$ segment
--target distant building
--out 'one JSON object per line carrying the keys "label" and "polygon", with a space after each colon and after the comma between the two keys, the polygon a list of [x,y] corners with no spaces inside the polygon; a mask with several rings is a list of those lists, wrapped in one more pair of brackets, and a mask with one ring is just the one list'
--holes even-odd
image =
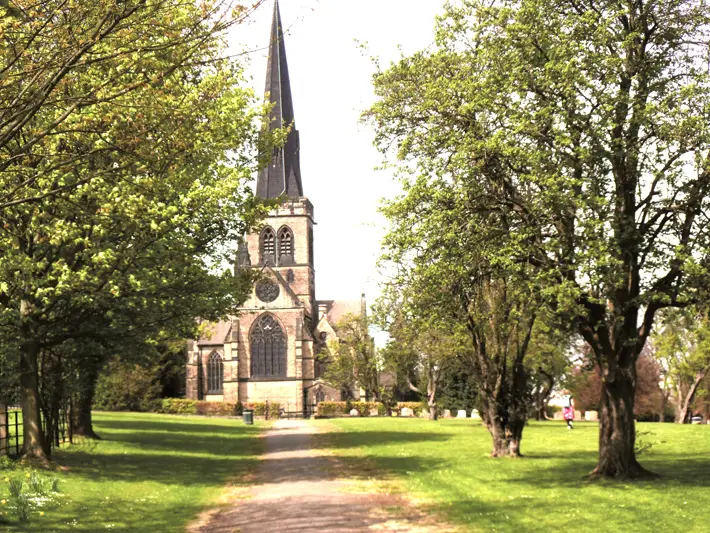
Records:
{"label": "distant building", "polygon": [[238,251],[237,268],[259,269],[262,275],[238,316],[211,326],[211,332],[204,338],[188,343],[187,398],[234,402],[279,402],[286,411],[306,411],[319,400],[340,400],[340,393],[322,380],[324,367],[316,361],[316,355],[324,346],[329,336],[335,335],[334,325],[347,314],[365,313],[364,299],[351,301],[317,300],[313,254],[314,208],[304,193],[301,179],[299,134],[296,129],[284,39],[277,0],[274,9],[265,89],[273,106],[270,118],[270,129],[292,125],[285,147],[274,150],[271,163],[258,174],[256,195],[265,199],[283,197],[284,201],[269,214],[259,232],[248,235]]}

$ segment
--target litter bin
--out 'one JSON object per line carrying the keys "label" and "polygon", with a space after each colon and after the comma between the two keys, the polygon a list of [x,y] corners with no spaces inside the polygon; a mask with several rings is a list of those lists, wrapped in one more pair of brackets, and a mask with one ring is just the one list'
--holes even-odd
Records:
{"label": "litter bin", "polygon": [[243,422],[248,425],[253,425],[254,421],[254,411],[249,409],[244,409],[243,412]]}

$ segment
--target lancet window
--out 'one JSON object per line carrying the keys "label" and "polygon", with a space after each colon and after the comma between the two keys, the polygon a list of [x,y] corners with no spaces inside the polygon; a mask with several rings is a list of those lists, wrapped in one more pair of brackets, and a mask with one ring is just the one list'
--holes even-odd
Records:
{"label": "lancet window", "polygon": [[279,259],[279,265],[288,265],[294,263],[294,238],[293,233],[289,227],[285,226],[279,230],[278,235]]}
{"label": "lancet window", "polygon": [[223,362],[221,357],[217,352],[213,352],[208,358],[207,367],[207,394],[221,394],[223,391],[223,378],[224,374],[223,369]]}
{"label": "lancet window", "polygon": [[251,358],[251,371],[252,377],[270,378],[275,377],[287,377],[287,353],[286,336],[279,322],[271,314],[265,314],[258,319],[253,328],[250,336]]}
{"label": "lancet window", "polygon": [[261,234],[261,252],[262,264],[268,264],[275,265],[276,255],[276,238],[274,230],[269,227],[265,227]]}

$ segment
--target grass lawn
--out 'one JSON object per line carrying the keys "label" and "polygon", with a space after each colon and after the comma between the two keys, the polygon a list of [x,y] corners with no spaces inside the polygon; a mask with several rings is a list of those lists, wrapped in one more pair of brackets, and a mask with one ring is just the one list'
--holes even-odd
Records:
{"label": "grass lawn", "polygon": [[[259,438],[260,426],[244,426],[240,420],[125,413],[100,413],[95,415],[95,429],[105,440],[64,447],[55,452],[55,462],[65,469],[45,475],[59,478],[60,495],[51,503],[34,512],[28,524],[0,524],[0,531],[16,532],[115,531],[156,533],[180,531],[203,510],[216,502],[224,491],[224,486],[247,472],[255,465],[262,450],[263,439]],[[24,470],[0,471],[0,498],[7,498],[7,482],[2,481],[6,476],[23,478]]]}
{"label": "grass lawn", "polygon": [[485,428],[475,421],[365,418],[317,421],[338,431],[320,434],[321,444],[351,467],[343,474],[359,477],[375,476],[393,479],[416,500],[421,500],[444,519],[471,532],[684,532],[710,532],[710,426],[681,426],[673,424],[637,424],[641,440],[654,445],[639,457],[643,465],[662,476],[660,480],[640,482],[590,482],[586,477],[596,463],[598,428],[597,423],[578,423],[573,431],[567,431],[562,422],[533,422],[525,429],[522,445],[523,459],[489,459],[491,440]]}

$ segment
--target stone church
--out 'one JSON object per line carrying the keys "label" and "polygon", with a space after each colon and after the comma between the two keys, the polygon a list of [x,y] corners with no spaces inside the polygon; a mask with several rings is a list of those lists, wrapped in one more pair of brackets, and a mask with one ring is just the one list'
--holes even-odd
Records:
{"label": "stone church", "polygon": [[266,78],[266,94],[273,106],[270,118],[270,128],[293,126],[284,147],[275,149],[270,164],[257,175],[256,195],[265,199],[281,198],[283,202],[271,211],[258,232],[248,235],[238,249],[237,268],[259,269],[262,275],[238,315],[226,321],[209,325],[207,337],[188,343],[187,398],[231,402],[278,402],[286,412],[305,412],[318,401],[340,399],[340,393],[322,380],[323,366],[316,357],[328,338],[336,334],[333,326],[347,314],[361,315],[365,313],[365,299],[348,301],[320,300],[316,299],[316,273],[314,267],[314,207],[304,194],[301,176],[299,134],[296,129],[284,38],[278,4],[275,0]]}

